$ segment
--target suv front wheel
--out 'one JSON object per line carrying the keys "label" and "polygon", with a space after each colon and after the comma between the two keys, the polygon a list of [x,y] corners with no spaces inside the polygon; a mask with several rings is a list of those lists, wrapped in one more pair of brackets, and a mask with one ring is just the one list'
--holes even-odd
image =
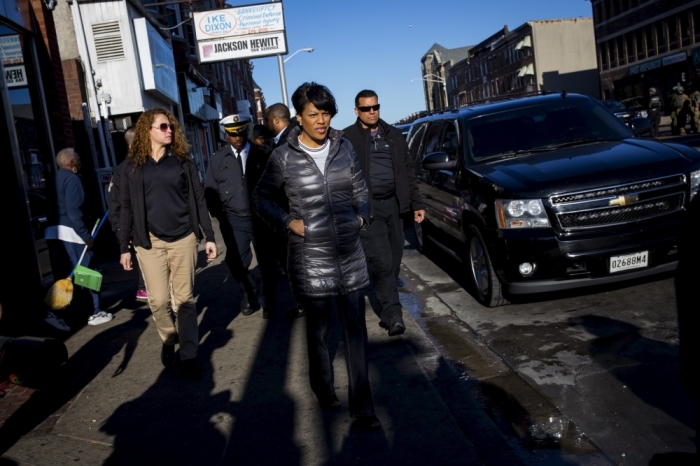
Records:
{"label": "suv front wheel", "polygon": [[477,227],[470,225],[468,232],[467,250],[470,267],[472,281],[477,299],[484,305],[490,307],[495,307],[504,305],[508,303],[507,299],[503,296],[502,291],[501,284],[493,268],[488,251],[481,235]]}

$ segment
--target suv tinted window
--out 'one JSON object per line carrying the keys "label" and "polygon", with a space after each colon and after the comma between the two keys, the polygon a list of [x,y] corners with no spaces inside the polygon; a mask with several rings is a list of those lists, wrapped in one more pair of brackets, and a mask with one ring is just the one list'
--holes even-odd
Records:
{"label": "suv tinted window", "polygon": [[431,123],[429,127],[425,142],[425,149],[422,155],[424,156],[431,153],[435,152],[440,151],[439,140],[441,125],[441,121],[437,121]]}
{"label": "suv tinted window", "polygon": [[456,126],[454,122],[446,122],[441,145],[441,150],[448,154],[450,160],[454,160],[457,156],[458,144],[458,138]]}
{"label": "suv tinted window", "polygon": [[576,141],[597,140],[620,140],[630,137],[630,132],[615,117],[594,101],[570,100],[563,99],[560,101],[524,107],[481,117],[469,122],[467,130],[468,148],[471,159],[477,162],[486,158],[491,158],[499,155],[508,156],[516,152],[525,152],[536,149],[544,149]]}
{"label": "suv tinted window", "polygon": [[427,124],[421,124],[413,128],[410,134],[408,143],[409,147],[409,155],[411,159],[415,161],[419,161],[419,151],[421,144],[425,131]]}

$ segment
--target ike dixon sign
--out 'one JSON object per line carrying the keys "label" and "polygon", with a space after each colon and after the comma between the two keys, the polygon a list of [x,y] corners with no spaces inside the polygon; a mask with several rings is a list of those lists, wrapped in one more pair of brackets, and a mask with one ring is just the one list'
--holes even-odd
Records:
{"label": "ike dixon sign", "polygon": [[193,17],[199,54],[200,63],[286,54],[287,50],[282,3],[278,2],[243,6],[219,10],[195,13]]}

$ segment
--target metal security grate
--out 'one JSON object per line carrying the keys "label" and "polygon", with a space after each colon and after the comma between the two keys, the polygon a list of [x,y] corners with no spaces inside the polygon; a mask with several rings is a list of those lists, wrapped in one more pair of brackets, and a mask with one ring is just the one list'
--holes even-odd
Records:
{"label": "metal security grate", "polygon": [[558,216],[560,223],[563,228],[571,228],[610,225],[647,219],[660,215],[680,210],[683,204],[683,194],[679,193],[644,202],[641,202],[630,206],[590,210],[583,212],[564,214]]}
{"label": "metal security grate", "polygon": [[552,205],[557,205],[569,202],[575,202],[591,200],[607,197],[623,195],[629,193],[683,184],[685,183],[683,175],[676,175],[671,177],[654,180],[650,180],[643,182],[591,191],[587,192],[555,196],[551,198]]}
{"label": "metal security grate", "polygon": [[98,64],[105,61],[125,58],[124,48],[121,35],[120,25],[118,21],[113,22],[92,24],[92,31],[95,44],[95,48]]}

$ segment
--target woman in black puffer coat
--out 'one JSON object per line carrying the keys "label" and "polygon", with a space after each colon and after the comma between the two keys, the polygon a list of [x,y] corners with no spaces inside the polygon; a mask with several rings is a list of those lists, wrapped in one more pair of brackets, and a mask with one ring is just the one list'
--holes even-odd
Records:
{"label": "woman in black puffer coat", "polygon": [[[346,357],[349,385],[349,411],[361,427],[373,430],[382,427],[375,414],[368,376],[366,349],[367,338],[363,290],[369,283],[366,261],[358,232],[369,224],[369,206],[368,193],[361,169],[351,144],[330,126],[331,119],[337,112],[336,102],[328,89],[315,83],[305,83],[294,92],[292,99],[300,126],[291,130],[286,144],[273,151],[266,169],[253,194],[253,206],[258,215],[279,233],[289,235],[288,271],[293,290],[307,310],[307,336],[311,387],[323,408],[340,409],[340,403],[334,391],[332,364],[327,347],[331,306],[336,301],[347,346]],[[289,201],[289,213],[285,212],[275,201],[283,191]]]}

